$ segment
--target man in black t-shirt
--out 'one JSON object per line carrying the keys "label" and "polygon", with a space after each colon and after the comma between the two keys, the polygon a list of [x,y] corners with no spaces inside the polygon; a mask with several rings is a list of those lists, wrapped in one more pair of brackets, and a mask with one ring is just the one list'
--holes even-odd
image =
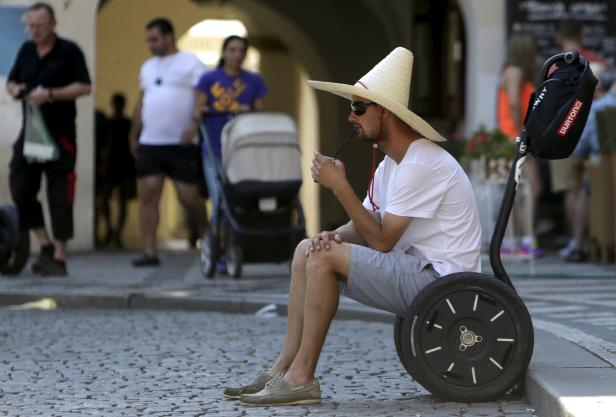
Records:
{"label": "man in black t-shirt", "polygon": [[[90,79],[83,54],[77,45],[56,35],[54,31],[56,24],[54,10],[47,3],[36,3],[27,9],[25,19],[31,40],[24,43],[18,53],[6,86],[8,92],[17,99],[23,99],[24,121],[20,135],[13,148],[13,155],[10,165],[10,185],[12,197],[19,211],[21,228],[33,230],[41,247],[41,253],[32,266],[33,272],[46,276],[60,276],[67,275],[65,260],[67,240],[73,237],[73,206],[75,186],[76,134],[75,118],[76,114],[75,98],[90,93]],[[51,136],[58,150],[59,158],[45,162],[35,162],[24,155],[25,108],[28,101],[38,106]],[[43,172],[46,176],[48,200],[54,240],[52,244],[46,229],[41,205],[37,198]]]}

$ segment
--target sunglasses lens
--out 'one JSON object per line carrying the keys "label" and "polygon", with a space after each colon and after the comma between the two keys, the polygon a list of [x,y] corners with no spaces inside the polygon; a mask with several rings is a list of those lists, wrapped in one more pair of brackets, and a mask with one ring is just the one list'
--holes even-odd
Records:
{"label": "sunglasses lens", "polygon": [[359,116],[363,115],[366,111],[367,106],[366,103],[358,102],[352,102],[351,105],[352,110],[355,115]]}

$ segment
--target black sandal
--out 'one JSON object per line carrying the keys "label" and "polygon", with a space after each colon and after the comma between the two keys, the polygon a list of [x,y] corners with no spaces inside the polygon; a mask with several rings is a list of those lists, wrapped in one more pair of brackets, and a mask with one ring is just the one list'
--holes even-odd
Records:
{"label": "black sandal", "polygon": [[149,255],[145,254],[142,255],[142,256],[132,261],[132,265],[135,267],[139,267],[158,266],[160,265],[160,261],[158,257],[154,256],[150,257]]}

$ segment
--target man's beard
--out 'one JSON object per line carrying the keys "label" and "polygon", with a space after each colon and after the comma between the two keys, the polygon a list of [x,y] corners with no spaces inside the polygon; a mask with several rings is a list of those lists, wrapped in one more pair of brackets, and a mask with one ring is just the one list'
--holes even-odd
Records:
{"label": "man's beard", "polygon": [[359,125],[355,125],[358,130],[358,137],[362,142],[375,143],[377,142],[377,134],[376,132],[370,133],[366,133],[364,129]]}
{"label": "man's beard", "polygon": [[163,45],[157,48],[152,49],[152,54],[156,56],[166,56],[169,48],[170,47],[166,44]]}

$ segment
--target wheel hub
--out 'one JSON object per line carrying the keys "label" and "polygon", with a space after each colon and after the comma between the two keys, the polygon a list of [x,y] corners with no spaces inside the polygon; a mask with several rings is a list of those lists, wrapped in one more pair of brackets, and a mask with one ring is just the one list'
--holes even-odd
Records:
{"label": "wheel hub", "polygon": [[473,346],[477,343],[482,343],[482,336],[475,333],[464,326],[460,326],[459,331],[460,329],[460,343],[459,350],[463,352],[469,347]]}

